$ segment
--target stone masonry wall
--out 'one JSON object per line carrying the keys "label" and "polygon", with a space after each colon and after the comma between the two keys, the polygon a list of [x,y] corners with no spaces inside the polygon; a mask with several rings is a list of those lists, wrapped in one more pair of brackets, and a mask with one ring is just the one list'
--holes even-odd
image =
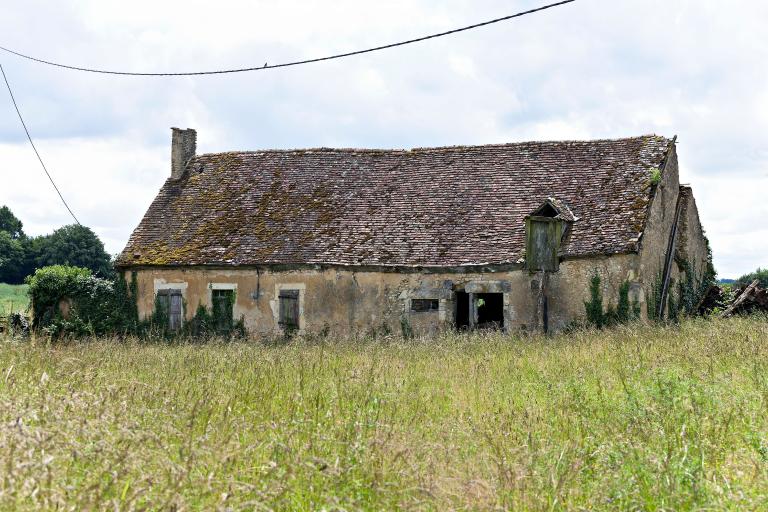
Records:
{"label": "stone masonry wall", "polygon": [[[667,162],[662,171],[661,181],[656,188],[649,210],[645,229],[641,241],[638,274],[641,278],[645,304],[653,301],[654,287],[658,278],[662,273],[670,234],[675,218],[675,213],[679,190],[679,175],[677,154],[674,146],[670,152]],[[642,307],[641,312],[642,318],[648,319],[647,307]],[[673,264],[672,278],[677,281],[677,268]]]}
{"label": "stone masonry wall", "polygon": [[683,187],[683,200],[679,230],[679,235],[676,256],[676,261],[689,265],[693,275],[688,277],[693,278],[695,283],[700,283],[706,271],[708,263],[708,254],[706,238],[700,220],[696,203],[690,188]]}
{"label": "stone masonry wall", "polygon": [[[186,319],[190,319],[200,303],[210,308],[212,290],[218,288],[235,289],[234,318],[244,317],[247,330],[253,334],[278,332],[278,298],[280,289],[295,289],[300,291],[300,329],[306,332],[363,333],[373,330],[399,332],[404,319],[417,334],[426,334],[453,327],[455,320],[454,290],[463,290],[479,293],[504,293],[504,328],[514,331],[535,331],[541,328],[538,304],[540,275],[523,270],[477,273],[438,273],[359,271],[337,268],[279,271],[244,269],[219,270],[197,267],[171,269],[145,269],[137,271],[140,316],[145,317],[153,312],[156,290],[171,287],[181,289],[184,298]],[[636,254],[607,257],[567,260],[562,263],[558,272],[550,275],[548,293],[550,331],[556,331],[585,316],[584,301],[589,300],[589,282],[594,271],[601,273],[605,304],[617,304],[619,287],[624,280],[632,281],[632,299],[644,300],[638,276]],[[439,299],[439,311],[410,312],[410,300],[416,298]]]}

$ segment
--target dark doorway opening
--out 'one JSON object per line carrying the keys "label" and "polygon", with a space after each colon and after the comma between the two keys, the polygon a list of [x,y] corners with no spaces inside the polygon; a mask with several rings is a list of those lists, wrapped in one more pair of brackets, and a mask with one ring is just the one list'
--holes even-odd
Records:
{"label": "dark doorway opening", "polygon": [[503,304],[503,293],[482,293],[474,295],[477,312],[477,328],[482,329],[503,329],[504,325]]}
{"label": "dark doorway opening", "polygon": [[469,319],[469,294],[463,291],[457,291],[455,304],[456,306],[456,328],[459,330],[468,330],[470,326]]}

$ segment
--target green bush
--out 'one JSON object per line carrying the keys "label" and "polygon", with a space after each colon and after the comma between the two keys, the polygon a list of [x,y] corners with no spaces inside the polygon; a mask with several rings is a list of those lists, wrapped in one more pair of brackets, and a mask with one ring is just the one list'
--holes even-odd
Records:
{"label": "green bush", "polygon": [[33,328],[48,326],[55,316],[60,316],[59,304],[62,299],[68,298],[74,300],[81,292],[85,280],[91,277],[91,272],[84,268],[59,265],[55,265],[39,269],[31,276],[27,278],[28,292],[31,302],[33,314]]}
{"label": "green bush", "polygon": [[590,301],[585,302],[585,306],[588,324],[598,328],[603,328],[605,317],[603,310],[603,297],[600,289],[601,283],[600,275],[595,270],[590,282]]}
{"label": "green bush", "polygon": [[[170,339],[178,336],[206,339],[216,336],[244,337],[246,333],[243,317],[236,321],[222,322],[211,310],[200,304],[193,319],[184,323],[182,330],[176,332],[169,330],[168,310],[156,299],[154,313],[140,322],[136,303],[137,287],[136,273],[131,273],[130,284],[122,274],[111,281],[94,276],[89,269],[69,266],[56,265],[39,269],[27,279],[29,286],[28,292],[32,303],[34,329],[42,330],[57,339],[64,336],[111,335],[125,336],[133,335],[143,339]],[[60,308],[61,300],[67,300],[72,306],[65,318]]]}
{"label": "green bush", "polygon": [[[201,304],[199,304],[192,319],[184,322],[180,330],[176,331],[170,330],[168,311],[157,297],[156,299],[153,314],[141,322],[137,322],[137,327],[132,333],[142,339],[157,339],[170,340],[176,338],[182,338],[198,340],[206,340],[215,337],[225,337],[244,338],[247,334],[243,317],[236,321],[221,322],[217,317],[215,312]],[[186,303],[183,309],[186,310]]]}
{"label": "green bush", "polygon": [[[95,277],[89,269],[74,266],[54,265],[36,270],[34,274],[27,279],[33,314],[33,328],[45,330],[54,337],[113,334],[132,334],[137,331],[138,317],[136,305],[123,278],[119,278],[114,281]],[[65,319],[60,307],[63,300],[69,301],[71,307]]]}

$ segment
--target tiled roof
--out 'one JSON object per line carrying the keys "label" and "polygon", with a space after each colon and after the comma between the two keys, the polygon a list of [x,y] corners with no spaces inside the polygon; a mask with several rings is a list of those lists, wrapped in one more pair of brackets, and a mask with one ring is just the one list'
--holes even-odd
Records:
{"label": "tiled roof", "polygon": [[191,161],[182,180],[167,180],[119,257],[118,265],[207,265],[310,264],[449,266],[514,263],[524,255],[525,217],[550,198],[563,205],[577,218],[563,251],[564,257],[637,251],[637,241],[644,228],[650,193],[651,168],[660,167],[673,141],[656,135],[633,138],[579,142],[541,142],[396,150],[319,149],[240,152],[200,155]]}

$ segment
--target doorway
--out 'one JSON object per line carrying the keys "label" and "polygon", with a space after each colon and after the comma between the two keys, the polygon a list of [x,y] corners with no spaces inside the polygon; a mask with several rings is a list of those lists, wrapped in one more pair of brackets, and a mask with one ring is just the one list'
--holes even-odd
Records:
{"label": "doorway", "polygon": [[455,325],[457,330],[488,329],[496,329],[500,330],[504,328],[504,318],[503,293],[468,293],[465,291],[456,290],[455,293]]}
{"label": "doorway", "polygon": [[503,293],[481,293],[474,295],[477,311],[477,323],[476,328],[481,329],[503,329],[504,325],[503,304]]}

